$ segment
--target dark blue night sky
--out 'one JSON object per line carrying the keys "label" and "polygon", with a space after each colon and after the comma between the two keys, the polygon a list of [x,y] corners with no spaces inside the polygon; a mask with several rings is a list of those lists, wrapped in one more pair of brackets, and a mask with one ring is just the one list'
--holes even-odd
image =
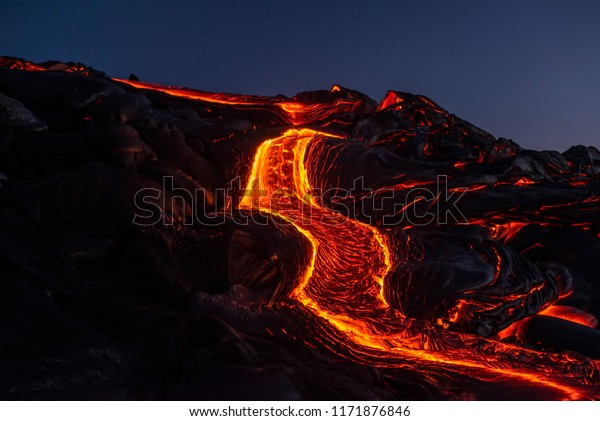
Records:
{"label": "dark blue night sky", "polygon": [[49,59],[80,61],[120,78],[135,73],[143,80],[213,91],[291,95],[302,90],[327,89],[334,83],[362,91],[379,100],[389,88],[427,95],[450,111],[499,136],[510,137],[528,148],[564,150],[573,144],[600,145],[600,2],[596,1],[447,1],[316,2],[304,1],[177,1],[153,2],[17,1],[0,0],[0,55],[20,56],[37,62]]}

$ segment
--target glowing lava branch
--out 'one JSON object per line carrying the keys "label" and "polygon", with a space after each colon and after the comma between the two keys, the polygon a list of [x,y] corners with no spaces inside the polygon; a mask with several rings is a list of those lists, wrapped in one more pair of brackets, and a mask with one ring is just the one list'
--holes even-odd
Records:
{"label": "glowing lava branch", "polygon": [[[359,104],[358,99],[339,98],[327,103],[315,103],[307,104],[293,99],[286,99],[282,97],[268,97],[262,96],[206,92],[187,88],[164,86],[152,83],[113,78],[114,81],[126,84],[141,89],[148,89],[161,92],[170,95],[204,102],[217,105],[222,105],[264,109],[278,110],[280,114],[290,125],[297,126],[319,120],[324,120],[333,115],[345,112],[352,112]],[[340,90],[339,86],[335,85],[331,89],[332,93]]]}
{"label": "glowing lava branch", "polygon": [[266,97],[220,93],[206,92],[192,89],[162,85],[153,83],[127,80],[123,79],[113,78],[115,81],[127,84],[139,89],[148,89],[165,93],[169,95],[174,96],[217,104],[230,105],[269,105],[273,102],[270,98]]}

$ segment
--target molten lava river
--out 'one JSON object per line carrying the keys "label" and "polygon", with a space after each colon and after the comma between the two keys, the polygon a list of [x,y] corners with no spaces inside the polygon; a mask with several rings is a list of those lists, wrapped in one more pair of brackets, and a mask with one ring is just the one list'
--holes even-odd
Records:
{"label": "molten lava river", "polygon": [[[411,256],[393,256],[385,235],[374,227],[342,216],[313,202],[308,194],[311,190],[305,156],[308,144],[317,143],[328,134],[308,129],[292,129],[280,136],[263,142],[256,153],[246,193],[239,205],[241,209],[257,209],[274,214],[292,223],[299,232],[307,238],[311,246],[311,260],[292,296],[299,303],[338,331],[334,339],[342,346],[350,358],[372,365],[390,367],[411,367],[425,371],[432,369],[464,373],[482,380],[509,384],[515,382],[549,390],[555,398],[576,399],[600,396],[590,390],[585,370],[578,376],[567,370],[564,374],[559,371],[565,356],[537,353],[517,347],[462,335],[446,333],[436,340],[433,332],[410,333],[402,314],[389,308],[383,293],[383,285],[396,259],[409,259]],[[278,192],[286,192],[286,200],[272,199]],[[309,212],[299,202],[304,200],[313,209]],[[436,345],[435,340],[448,341],[450,346]],[[528,359],[533,367],[520,363]]]}

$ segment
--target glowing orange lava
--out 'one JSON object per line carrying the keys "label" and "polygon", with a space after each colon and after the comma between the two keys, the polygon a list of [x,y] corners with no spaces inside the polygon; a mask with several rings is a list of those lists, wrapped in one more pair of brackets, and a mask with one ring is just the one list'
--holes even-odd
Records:
{"label": "glowing orange lava", "polygon": [[539,314],[544,315],[555,317],[570,321],[579,324],[593,328],[595,328],[598,326],[598,322],[595,317],[590,314],[578,309],[568,306],[554,305],[548,307],[540,312]]}

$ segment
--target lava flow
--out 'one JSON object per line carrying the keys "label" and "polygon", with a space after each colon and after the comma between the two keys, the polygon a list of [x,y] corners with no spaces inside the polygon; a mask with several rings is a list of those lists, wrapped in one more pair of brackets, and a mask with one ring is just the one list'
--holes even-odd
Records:
{"label": "lava flow", "polygon": [[[256,209],[276,215],[291,223],[310,241],[312,258],[292,296],[322,319],[336,327],[341,333],[340,341],[349,349],[359,348],[363,360],[391,366],[438,365],[464,373],[467,369],[472,377],[498,381],[500,377],[518,382],[553,389],[564,399],[580,399],[586,396],[599,398],[600,394],[591,393],[585,387],[586,379],[580,379],[584,384],[578,387],[576,378],[557,379],[553,367],[563,357],[557,356],[549,360],[550,366],[545,368],[537,355],[537,369],[520,367],[518,363],[505,361],[511,352],[527,354],[524,350],[504,344],[489,342],[490,349],[483,355],[469,349],[469,338],[462,337],[463,348],[437,351],[428,349],[422,335],[411,336],[393,331],[398,330],[400,313],[383,311],[388,307],[382,293],[386,275],[392,268],[391,254],[384,235],[375,228],[340,215],[317,204],[310,194],[312,188],[309,184],[305,159],[306,148],[310,142],[317,142],[327,134],[307,129],[291,129],[280,137],[265,141],[256,153],[245,195],[238,206],[243,209]],[[285,194],[286,200],[277,196]]]}
{"label": "lava flow", "polygon": [[[214,243],[239,240],[225,252],[228,268],[214,276],[219,280],[204,288],[212,293],[227,291],[223,279],[247,270],[243,262],[250,261],[258,267],[247,284],[231,278],[227,287],[239,288],[252,304],[269,302],[269,332],[281,343],[292,340],[360,367],[374,367],[386,376],[413,379],[440,392],[436,397],[489,397],[506,387],[508,395],[550,399],[600,399],[600,370],[597,322],[596,272],[582,268],[598,249],[598,180],[600,155],[594,148],[578,148],[562,153],[525,151],[509,139],[498,139],[452,115],[427,98],[390,91],[379,105],[364,95],[335,85],[331,90],[297,94],[294,98],[210,93],[131,80],[96,78],[101,93],[85,98],[86,90],[72,87],[53,95],[63,108],[78,108],[73,120],[82,127],[90,127],[90,149],[111,164],[142,173],[143,177],[174,176],[179,189],[217,190],[236,176],[248,180],[235,211],[265,214],[273,221],[287,224],[301,245],[288,247],[307,261],[306,266],[292,268],[293,284],[271,290],[269,282],[282,283],[285,259],[260,241],[272,234],[269,227],[235,227],[235,236],[224,228],[176,225],[173,244],[192,231],[184,248],[201,243],[195,236],[206,228],[208,249],[220,228],[228,234]],[[16,95],[28,86],[30,74],[50,70],[77,74],[74,86],[95,77],[84,65],[37,64],[6,58],[8,93]],[[389,225],[385,218],[399,214],[426,215],[434,209],[447,215],[456,205],[447,198],[464,193],[459,220],[429,225],[409,218]],[[328,201],[316,192],[329,189],[349,189],[359,176],[367,185],[371,196],[391,200],[369,210],[362,191]],[[428,196],[441,174],[448,178],[448,190]],[[49,83],[67,83],[63,74],[48,76]],[[9,168],[6,174],[19,174],[29,161]],[[45,97],[37,102],[22,94],[23,101],[44,105]],[[478,394],[475,390],[494,386],[494,392]],[[88,165],[83,169],[101,173],[106,170]],[[232,325],[250,314],[232,317]],[[217,211],[224,214],[233,206],[227,205]],[[223,321],[235,310],[224,311]],[[44,125],[35,119],[35,131]],[[245,260],[231,263],[240,254]],[[82,148],[69,148],[74,155]]]}

